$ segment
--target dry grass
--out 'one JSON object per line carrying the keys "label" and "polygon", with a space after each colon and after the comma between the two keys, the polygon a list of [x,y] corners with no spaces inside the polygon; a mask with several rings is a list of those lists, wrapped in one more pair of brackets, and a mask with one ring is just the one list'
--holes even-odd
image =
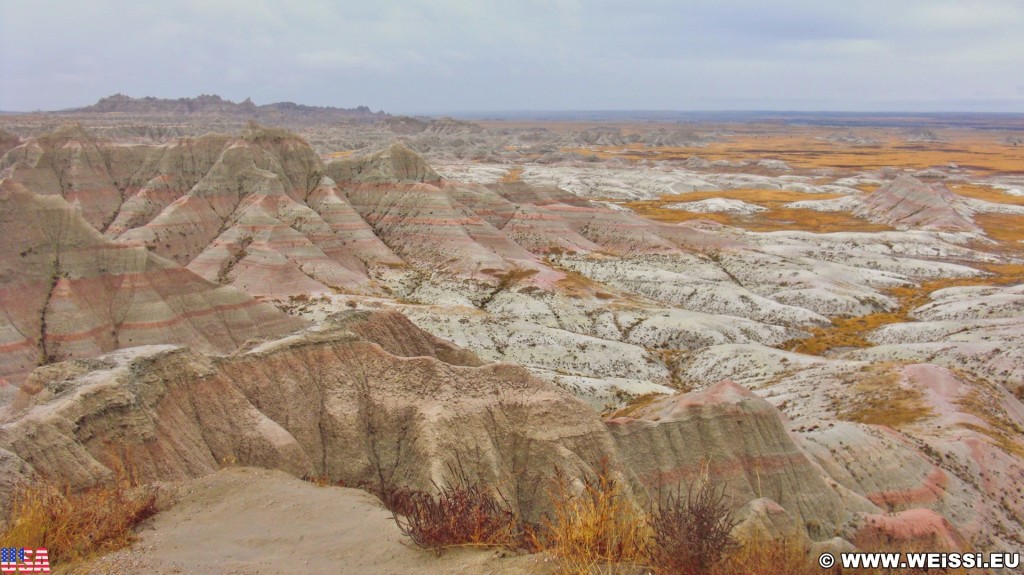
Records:
{"label": "dry grass", "polygon": [[973,184],[952,184],[948,186],[951,191],[958,195],[971,198],[978,199],[994,203],[1018,205],[1024,205],[1024,196],[1016,196],[1008,194],[1002,190],[988,186]]}
{"label": "dry grass", "polygon": [[592,154],[602,158],[621,158],[629,160],[684,160],[694,155],[709,160],[746,161],[766,158],[783,160],[795,170],[826,168],[864,171],[888,167],[922,169],[956,163],[961,167],[987,173],[1018,173],[1024,163],[1024,148],[1005,145],[1001,141],[1002,135],[966,130],[941,130],[945,142],[906,142],[902,130],[859,128],[854,131],[858,136],[876,140],[877,144],[869,145],[830,141],[827,137],[842,129],[830,127],[809,127],[749,124],[744,126],[732,126],[735,135],[701,146],[648,148],[636,145],[576,148],[568,148],[563,151]]}
{"label": "dry grass", "polygon": [[543,522],[539,539],[540,547],[549,549],[556,560],[561,573],[579,575],[598,573],[614,573],[642,563],[645,559],[645,551],[650,535],[650,528],[643,512],[630,501],[621,486],[611,475],[604,461],[597,476],[584,481],[582,493],[575,491],[569,479],[561,471],[557,471],[550,494],[554,512]]}
{"label": "dry grass", "polygon": [[836,317],[831,319],[832,325],[821,328],[810,328],[811,337],[784,342],[777,347],[801,353],[822,356],[834,350],[840,350],[844,348],[866,348],[874,345],[866,338],[870,332],[888,324],[912,321],[909,314],[916,308],[928,303],[932,292],[949,287],[968,286],[1012,285],[1024,282],[1024,264],[987,264],[978,267],[994,275],[981,277],[959,278],[949,278],[926,281],[917,286],[893,288],[887,292],[898,300],[898,308],[891,312],[879,312],[857,317]]}
{"label": "dry grass", "polygon": [[488,489],[477,483],[460,484],[442,487],[436,497],[424,492],[412,492],[391,498],[395,513],[395,520],[401,532],[422,548],[438,551],[447,548],[468,546],[487,547],[506,547],[512,549],[531,548],[533,528],[522,523],[507,503],[497,497]]}
{"label": "dry grass", "polygon": [[[629,202],[622,204],[643,216],[658,221],[673,223],[695,220],[708,220],[753,231],[761,232],[791,230],[825,233],[844,231],[876,232],[893,230],[890,226],[872,223],[844,212],[817,212],[812,210],[783,207],[789,203],[799,201],[832,199],[842,196],[835,194],[809,194],[789,191],[768,189],[737,189],[708,192],[697,192],[675,195],[663,195],[659,199]],[[710,198],[734,199],[767,208],[771,211],[749,215],[721,213],[696,213],[665,207],[675,203],[699,201]]]}
{"label": "dry grass", "polygon": [[657,573],[701,574],[711,572],[736,551],[737,543],[731,533],[738,522],[734,517],[732,509],[725,503],[724,488],[720,490],[711,484],[705,471],[700,480],[692,485],[685,498],[677,491],[661,498],[657,508],[652,510],[650,519],[652,536],[648,556]]}
{"label": "dry grass", "polygon": [[973,218],[976,224],[981,227],[986,234],[992,239],[1002,242],[1017,242],[1024,239],[1024,216],[1010,214],[985,213],[981,214],[975,214]]}
{"label": "dry grass", "polygon": [[925,401],[922,392],[916,388],[901,386],[900,375],[894,364],[878,364],[867,367],[855,376],[851,393],[834,402],[832,406],[838,419],[868,424],[885,425],[895,429],[909,425],[932,416],[932,411]]}
{"label": "dry grass", "polygon": [[133,527],[157,512],[157,492],[154,488],[135,486],[122,476],[113,484],[75,493],[67,486],[45,481],[18,486],[13,493],[9,511],[7,526],[0,535],[0,540],[26,547],[47,548],[51,562],[66,564],[125,547],[135,539]]}
{"label": "dry grass", "polygon": [[394,514],[394,519],[400,531],[420,547],[438,552],[452,547],[503,547],[511,549],[536,550],[535,527],[521,520],[510,503],[497,492],[478,481],[471,480],[458,456],[448,467],[452,482],[443,486],[435,486],[437,495],[421,491],[400,489],[390,485],[384,489],[381,499]]}
{"label": "dry grass", "polygon": [[[984,397],[978,390],[973,390],[957,403],[965,413],[974,415],[984,420],[987,426],[981,426],[969,423],[960,423],[961,426],[987,436],[992,439],[999,448],[1009,454],[1024,458],[1024,428],[1010,417],[1003,406],[994,398],[1000,396],[996,393]],[[972,380],[976,386],[983,385],[992,385],[958,371],[958,377]]]}
{"label": "dry grass", "polygon": [[656,400],[667,396],[662,393],[651,392],[634,397],[628,401],[626,405],[610,413],[605,416],[609,419],[632,416],[636,411],[653,403]]}
{"label": "dry grass", "polygon": [[811,556],[808,546],[800,542],[795,542],[784,539],[774,539],[756,538],[744,542],[720,564],[712,571],[716,575],[747,575],[751,574],[768,575],[819,575],[824,571],[818,566],[816,558]]}
{"label": "dry grass", "polygon": [[498,181],[502,183],[512,183],[521,181],[521,177],[525,170],[520,166],[515,166],[506,171],[506,172]]}
{"label": "dry grass", "polygon": [[[549,495],[553,507],[538,528],[523,524],[504,501],[478,485],[464,481],[441,491],[439,498],[406,492],[392,501],[401,530],[421,547],[437,550],[461,546],[493,546],[548,552],[555,562],[558,573],[565,575],[624,574],[646,573],[660,575],[809,575],[822,572],[804,540],[754,538],[741,542],[733,541],[732,530],[736,523],[720,489],[705,478],[686,495],[663,498],[659,506],[645,513],[632,502],[623,488],[613,477],[606,461],[602,463],[596,475],[584,481],[581,490],[567,476],[556,469]],[[869,548],[885,552],[919,550],[911,547],[897,549],[892,542],[882,542]],[[863,570],[857,572],[868,574],[919,573],[919,571]]]}

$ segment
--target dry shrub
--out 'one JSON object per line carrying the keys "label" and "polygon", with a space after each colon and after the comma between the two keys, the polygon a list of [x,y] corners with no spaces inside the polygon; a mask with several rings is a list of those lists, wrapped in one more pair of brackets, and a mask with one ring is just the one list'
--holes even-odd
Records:
{"label": "dry shrub", "polygon": [[679,490],[671,492],[662,498],[657,508],[651,512],[650,522],[652,534],[649,550],[650,560],[658,573],[688,575],[709,573],[737,548],[737,543],[730,533],[738,523],[725,499],[724,489],[718,490],[704,475],[691,486],[685,497]]}
{"label": "dry shrub", "polygon": [[392,491],[385,502],[392,511],[400,531],[420,547],[437,551],[447,548],[463,546],[505,547],[513,549],[532,549],[533,529],[522,521],[505,500],[480,483],[469,480],[461,465],[449,467],[455,476],[454,484],[438,488],[439,493],[436,497],[423,491]]}
{"label": "dry shrub", "polygon": [[140,487],[122,476],[112,484],[76,492],[68,486],[46,481],[19,485],[12,494],[7,524],[0,536],[0,540],[17,544],[21,547],[47,548],[51,562],[72,562],[102,552],[112,551],[129,545],[135,538],[132,528],[157,512],[157,490],[152,487]]}
{"label": "dry shrub", "polygon": [[551,495],[553,511],[543,522],[541,546],[551,550],[562,573],[573,574],[610,573],[621,567],[643,563],[650,530],[643,513],[627,498],[620,485],[612,476],[606,460],[602,460],[596,477],[586,478],[581,493],[575,492],[568,477],[560,470],[556,470]]}

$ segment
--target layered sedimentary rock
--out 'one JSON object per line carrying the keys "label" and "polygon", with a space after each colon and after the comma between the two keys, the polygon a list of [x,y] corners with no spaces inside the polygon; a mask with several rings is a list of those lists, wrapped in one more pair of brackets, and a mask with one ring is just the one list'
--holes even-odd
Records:
{"label": "layered sedimentary rock", "polygon": [[[114,470],[128,461],[142,480],[168,480],[208,475],[227,463],[279,469],[296,476],[321,476],[350,485],[414,487],[428,490],[453,479],[452,465],[461,465],[468,476],[498,487],[525,516],[534,518],[549,507],[546,489],[557,467],[574,479],[592,476],[604,460],[638,503],[655,501],[667,491],[708,480],[724,487],[729,501],[749,523],[748,530],[783,524],[790,535],[825,541],[837,535],[855,539],[873,531],[924,540],[937,533],[958,541],[961,535],[939,512],[927,511],[932,522],[908,534],[903,523],[882,516],[892,505],[832,480],[790,436],[772,405],[732,382],[721,382],[705,391],[666,397],[606,423],[571,394],[535,378],[519,366],[482,363],[476,356],[418,330],[395,312],[348,312],[329,319],[322,326],[224,357],[213,357],[175,346],[149,346],[116,352],[94,360],[76,360],[37,369],[5,414],[0,430],[0,499],[14,481],[35,475],[60,478],[79,488],[109,480]],[[908,500],[899,510],[911,517],[925,500]]]}
{"label": "layered sedimentary rock", "polygon": [[31,140],[5,155],[0,166],[8,177],[39,195],[58,195],[81,206],[88,223],[111,238],[141,244],[216,283],[235,284],[252,294],[294,294],[340,289],[374,291],[369,274],[376,268],[402,265],[402,261],[386,248],[324,175],[322,162],[306,143],[288,132],[252,125],[239,137],[210,135],[181,139],[161,146],[115,145],[97,141],[78,126],[68,125],[54,133]]}
{"label": "layered sedimentary rock", "polygon": [[442,179],[420,156],[402,144],[398,143],[378,152],[360,158],[336,160],[326,167],[327,173],[339,183],[351,182],[377,184],[386,183],[438,182]]}
{"label": "layered sedimentary rock", "polygon": [[848,518],[850,510],[863,511],[876,510],[868,501],[853,499],[845,501],[833,486],[828,485],[819,470],[795,444],[786,431],[775,408],[763,399],[730,381],[723,381],[704,391],[662,398],[625,416],[609,420],[608,425],[630,469],[650,492],[672,491],[682,486],[683,490],[704,478],[712,478],[723,483],[728,496],[738,501],[768,498],[801,519],[813,538],[823,538],[835,533]]}
{"label": "layered sedimentary rock", "polygon": [[854,213],[873,220],[891,224],[899,229],[927,229],[931,230],[980,232],[973,221],[956,210],[954,206],[958,197],[940,184],[928,185],[910,176],[900,176],[867,196],[860,207]]}
{"label": "layered sedimentary rock", "polygon": [[418,330],[395,312],[346,312],[316,328],[222,358],[172,346],[149,346],[120,351],[94,360],[76,360],[37,369],[5,415],[0,431],[0,482],[34,474],[66,480],[76,488],[107,481],[116,467],[129,461],[142,481],[205,476],[227,463],[280,469],[297,476],[322,476],[351,485],[392,485],[427,489],[452,479],[450,465],[462,465],[469,476],[498,487],[527,517],[535,517],[548,506],[545,488],[557,468],[576,478],[592,475],[604,459],[639,501],[655,500],[662,489],[688,485],[705,472],[711,480],[725,483],[737,507],[756,499],[771,500],[802,521],[802,531],[814,538],[830,537],[854,510],[878,511],[870,502],[841,498],[789,438],[775,409],[733,383],[723,383],[705,392],[673,397],[608,423],[570,394],[531,376],[525,369],[507,364],[483,364],[475,356]]}
{"label": "layered sedimentary rock", "polygon": [[11,454],[2,460],[9,476],[28,463],[36,473],[69,481],[76,488],[107,480],[117,461],[130,461],[143,480],[175,479],[209,474],[226,462],[281,469],[298,476],[322,476],[351,485],[378,486],[382,479],[393,485],[431,489],[433,481],[449,480],[449,465],[461,461],[471,475],[495,485],[516,485],[507,494],[527,515],[543,495],[541,480],[558,466],[575,476],[592,472],[604,456],[620,471],[614,445],[597,415],[569,394],[532,377],[525,369],[507,364],[483,364],[472,355],[419,331],[398,313],[351,313],[310,332],[261,345],[230,357],[218,358],[171,346],[152,346],[127,350],[95,360],[49,366],[36,371],[7,414],[7,422],[0,429],[0,448]]}
{"label": "layered sedimentary rock", "polygon": [[973,215],[977,213],[1024,214],[1024,207],[963,197],[953,193],[941,183],[927,184],[910,175],[902,175],[887,182],[867,196],[848,196],[827,200],[809,200],[790,203],[787,207],[829,212],[846,211],[874,222],[892,225],[896,229],[980,234],[984,231],[974,222]]}
{"label": "layered sedimentary rock", "polygon": [[234,288],[213,284],[141,247],[111,242],[88,224],[78,209],[57,197],[36,195],[10,179],[0,182],[0,260],[0,310],[0,378],[17,385],[31,369],[42,363],[92,356],[121,347],[161,343],[187,344],[208,352],[230,352],[250,338],[277,336],[302,326],[303,322],[288,316]]}
{"label": "layered sedimentary rock", "polygon": [[0,162],[0,172],[23,185],[34,192],[47,195],[59,195],[69,202],[79,206],[86,221],[97,229],[102,230],[111,222],[122,201],[121,195],[108,166],[108,156],[105,150],[77,124],[65,124],[52,133],[31,140],[5,154]]}

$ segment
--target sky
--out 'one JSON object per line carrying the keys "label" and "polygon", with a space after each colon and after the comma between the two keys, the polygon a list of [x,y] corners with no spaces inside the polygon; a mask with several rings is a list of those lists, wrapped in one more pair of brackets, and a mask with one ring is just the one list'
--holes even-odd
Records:
{"label": "sky", "polygon": [[113,93],[170,98],[215,94],[238,102],[250,96],[257,104],[283,101],[344,107],[364,106],[393,113],[431,114],[486,111],[649,110],[954,111],[1024,112],[1024,0],[391,0],[164,0],[157,2],[106,0],[0,0],[0,111],[54,110],[87,105]]}

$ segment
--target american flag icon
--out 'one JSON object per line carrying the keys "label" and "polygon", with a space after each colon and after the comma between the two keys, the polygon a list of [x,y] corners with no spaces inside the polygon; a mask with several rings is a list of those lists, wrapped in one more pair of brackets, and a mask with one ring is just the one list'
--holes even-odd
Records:
{"label": "american flag icon", "polygon": [[47,548],[1,547],[0,552],[0,573],[7,574],[51,573]]}

